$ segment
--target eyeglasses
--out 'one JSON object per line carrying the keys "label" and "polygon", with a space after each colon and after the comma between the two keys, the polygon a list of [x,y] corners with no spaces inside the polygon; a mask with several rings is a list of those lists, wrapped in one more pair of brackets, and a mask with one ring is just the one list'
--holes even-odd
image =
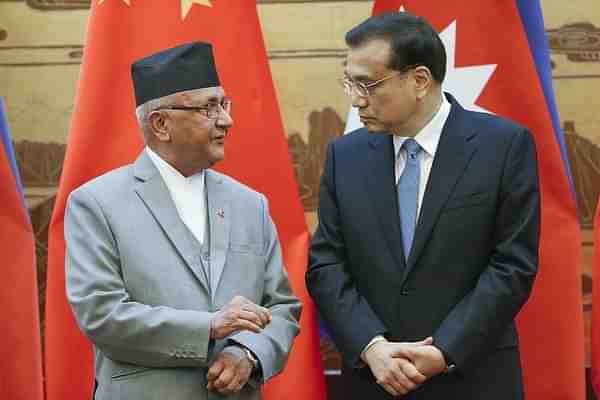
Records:
{"label": "eyeglasses", "polygon": [[194,111],[199,113],[205,117],[209,119],[218,119],[221,113],[221,111],[225,111],[228,115],[232,115],[232,108],[233,102],[229,97],[224,97],[220,103],[209,103],[205,105],[201,106],[183,106],[177,105],[161,107],[154,110],[154,111],[165,110],[173,110]]}
{"label": "eyeglasses", "polygon": [[395,71],[388,75],[378,80],[368,83],[356,81],[347,76],[342,79],[340,79],[340,83],[342,86],[346,95],[351,96],[355,94],[361,97],[368,97],[372,95],[372,91],[378,86],[382,83],[396,76],[405,73],[419,65],[409,65],[399,71]]}

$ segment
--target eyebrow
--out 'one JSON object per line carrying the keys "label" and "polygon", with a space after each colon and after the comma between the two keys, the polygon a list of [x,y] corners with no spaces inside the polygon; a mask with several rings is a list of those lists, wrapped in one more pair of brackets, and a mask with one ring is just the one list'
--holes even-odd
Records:
{"label": "eyebrow", "polygon": [[344,71],[344,74],[347,76],[351,79],[357,81],[374,81],[377,80],[367,75],[361,74],[351,76]]}
{"label": "eyebrow", "polygon": [[205,99],[205,102],[210,103],[218,103],[222,101],[226,96],[216,96],[216,95]]}
{"label": "eyebrow", "polygon": [[362,74],[354,75],[351,76],[347,71],[346,69],[347,65],[347,61],[345,59],[341,64],[344,68],[344,72],[343,70],[344,75],[348,77],[353,80],[362,81],[371,81],[376,80],[371,77],[367,75]]}
{"label": "eyebrow", "polygon": [[190,103],[196,105],[199,103],[202,105],[210,104],[215,103],[221,103],[222,100],[228,96],[226,96],[212,95],[212,96],[200,99],[189,99],[183,100],[187,103]]}

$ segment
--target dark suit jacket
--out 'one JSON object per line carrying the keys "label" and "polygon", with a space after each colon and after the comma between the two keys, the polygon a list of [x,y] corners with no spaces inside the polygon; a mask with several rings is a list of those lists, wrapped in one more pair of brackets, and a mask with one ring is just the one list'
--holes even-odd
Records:
{"label": "dark suit jacket", "polygon": [[435,344],[457,365],[456,373],[435,377],[410,396],[420,399],[519,399],[522,395],[521,373],[514,317],[528,298],[537,270],[540,215],[538,176],[534,141],[526,129],[496,116],[465,110],[449,95],[452,107],[441,136],[424,196],[412,249],[407,261],[403,253],[394,175],[394,155],[392,135],[373,134],[361,129],[337,139],[329,145],[320,191],[319,226],[313,238],[306,281],[309,290],[329,328],[344,359],[351,389],[348,398],[383,399],[389,397],[376,383],[368,368],[359,368],[360,353],[373,337],[380,334],[393,341],[415,341],[433,335]]}

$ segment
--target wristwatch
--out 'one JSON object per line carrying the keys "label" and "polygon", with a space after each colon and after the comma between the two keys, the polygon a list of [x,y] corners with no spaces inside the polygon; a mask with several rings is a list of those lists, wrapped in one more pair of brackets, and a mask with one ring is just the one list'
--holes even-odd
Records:
{"label": "wristwatch", "polygon": [[244,352],[245,352],[246,356],[252,365],[254,371],[255,370],[256,370],[258,366],[258,361],[256,357],[254,355],[249,349],[245,347],[241,347]]}
{"label": "wristwatch", "polygon": [[446,363],[446,368],[444,372],[442,373],[446,374],[450,374],[453,373],[456,368],[456,365],[449,356],[446,352],[440,349],[440,351],[441,351]]}
{"label": "wristwatch", "polygon": [[446,369],[444,372],[444,374],[449,374],[453,373],[456,368],[456,365],[453,363],[449,363],[451,364],[447,364]]}

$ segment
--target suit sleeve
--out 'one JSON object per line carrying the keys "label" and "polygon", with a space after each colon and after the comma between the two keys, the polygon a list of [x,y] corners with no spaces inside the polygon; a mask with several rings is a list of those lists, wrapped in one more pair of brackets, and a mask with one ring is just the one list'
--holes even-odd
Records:
{"label": "suit sleeve", "polygon": [[540,200],[535,145],[529,132],[522,130],[513,135],[505,160],[494,232],[493,237],[494,247],[487,265],[478,280],[476,285],[451,311],[434,334],[434,343],[461,369],[467,369],[496,345],[500,335],[504,333],[528,298],[537,272],[540,223]]}
{"label": "suit sleeve", "polygon": [[262,384],[283,370],[295,337],[299,332],[299,322],[302,305],[298,298],[293,295],[286,271],[284,267],[280,245],[275,227],[268,211],[267,200],[261,195],[262,214],[264,238],[265,269],[264,288],[261,305],[269,309],[272,315],[272,320],[259,334],[248,331],[240,331],[230,336],[229,340],[238,343],[251,350],[258,360],[262,370]]}
{"label": "suit sleeve", "polygon": [[336,192],[335,169],[336,164],[334,144],[329,144],[323,175],[321,179],[319,209],[319,225],[313,237],[310,250],[308,270],[306,274],[307,287],[318,308],[320,315],[324,320],[345,360],[352,367],[357,367],[361,365],[360,355],[367,344],[376,336],[386,334],[386,328],[359,291],[353,278],[348,269],[347,251]]}
{"label": "suit sleeve", "polygon": [[211,313],[192,310],[184,310],[161,306],[153,306],[133,301],[128,294],[122,277],[118,247],[108,222],[99,203],[84,188],[73,192],[69,199],[65,216],[66,264],[66,280],[67,296],[81,329],[100,351],[113,360],[151,367],[205,366],[209,351]]}

